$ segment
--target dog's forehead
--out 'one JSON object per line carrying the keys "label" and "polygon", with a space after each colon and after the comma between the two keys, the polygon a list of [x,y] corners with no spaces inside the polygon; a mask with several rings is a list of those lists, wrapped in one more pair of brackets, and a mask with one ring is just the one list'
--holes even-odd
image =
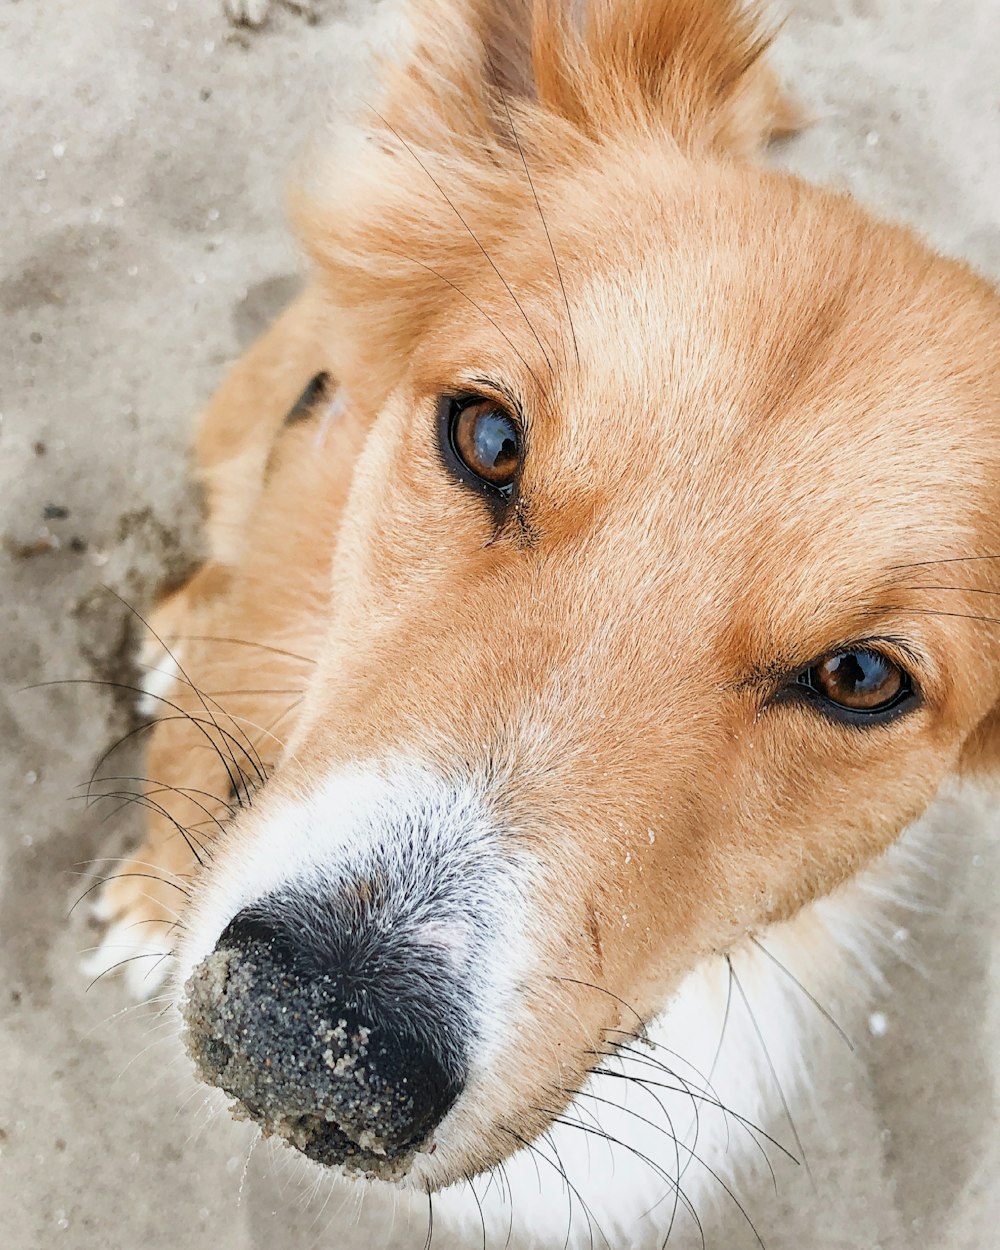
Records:
{"label": "dog's forehead", "polygon": [[552,246],[530,203],[523,224],[487,261],[473,256],[482,287],[445,292],[449,311],[426,338],[417,387],[429,394],[457,378],[475,391],[478,377],[500,376],[522,398],[528,433],[521,488],[528,528],[554,551],[583,542],[593,559],[574,562],[583,580],[596,565],[609,595],[632,595],[640,582],[661,605],[677,585],[704,587],[703,604],[771,600],[780,584],[790,613],[800,614],[833,586],[845,600],[872,598],[899,580],[901,565],[1000,550],[996,494],[1000,479],[1000,301],[969,269],[938,257],[909,231],[875,222],[853,203],[780,176],[718,168],[703,176],[687,166],[661,174],[622,166],[543,193]]}
{"label": "dog's forehead", "polygon": [[652,246],[662,222],[635,229],[632,247],[593,267],[571,303],[575,354],[565,353],[533,430],[540,482],[574,476],[620,513],[624,499],[646,499],[668,528],[673,517],[697,518],[703,534],[722,521],[736,539],[755,530],[820,529],[825,515],[851,513],[859,524],[839,524],[845,539],[856,529],[861,547],[882,535],[886,557],[911,553],[915,540],[947,546],[946,525],[967,531],[984,494],[974,487],[997,470],[996,406],[1000,373],[988,323],[997,310],[989,295],[959,267],[938,259],[905,233],[867,223],[851,205],[841,216],[802,211],[783,221],[789,234],[778,241],[740,212],[721,213],[711,228],[693,232],[682,222],[659,248]]}
{"label": "dog's forehead", "polygon": [[700,233],[674,223],[671,243],[654,248],[656,221],[640,222],[628,246],[609,243],[605,261],[591,264],[585,283],[568,278],[570,309],[554,300],[548,324],[563,310],[565,343],[544,373],[545,401],[532,407],[524,482],[530,515],[554,546],[583,535],[609,595],[672,605],[678,619],[727,630],[747,603],[767,633],[837,634],[836,612],[871,611],[890,603],[913,563],[1000,549],[995,500],[1000,474],[999,406],[994,297],[963,270],[935,257],[907,234],[869,224],[849,205],[842,219],[804,212],[780,241],[733,214]]}

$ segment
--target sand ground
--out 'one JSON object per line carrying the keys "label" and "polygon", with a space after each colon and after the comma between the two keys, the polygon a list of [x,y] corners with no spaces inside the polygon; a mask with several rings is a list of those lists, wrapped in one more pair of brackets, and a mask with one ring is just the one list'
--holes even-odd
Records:
{"label": "sand ground", "polygon": [[[390,38],[393,13],[375,0],[321,0],[315,26],[280,6],[261,32],[232,32],[213,0],[6,0],[0,11],[0,537],[0,804],[0,1243],[14,1250],[155,1250],[385,1246],[388,1234],[378,1222],[351,1231],[335,1203],[322,1212],[285,1165],[260,1150],[247,1161],[246,1130],[207,1117],[175,1043],[147,1009],[126,1011],[122,988],[107,980],[85,994],[78,953],[94,939],[79,912],[67,923],[85,860],[118,853],[136,828],[132,810],[86,809],[73,797],[101,750],[130,727],[127,698],[92,681],[129,680],[130,613],[112,591],[143,607],[164,575],[177,575],[197,557],[197,503],[184,478],[189,420],[225,369],[293,289],[299,260],[282,218],[283,175],[317,116],[364,72],[364,46]],[[900,922],[900,963],[890,969],[876,1024],[853,1056],[835,1048],[814,1070],[821,1109],[806,1130],[815,1183],[781,1173],[781,1195],[753,1202],[769,1250],[985,1250],[1000,1245],[1000,1144],[995,1087],[1000,1031],[997,824],[989,801],[955,806],[944,824],[929,908]],[[1000,281],[1000,0],[789,0],[790,17],[777,49],[790,81],[816,112],[817,123],[776,157],[809,177],[849,188],[879,212],[913,221],[935,242]],[[755,1244],[725,1211],[707,1220],[711,1246],[723,1250]],[[112,772],[135,772],[140,759],[125,748]],[[70,678],[84,682],[24,692],[26,684]],[[423,1245],[424,1228],[403,1230],[401,1245]]]}

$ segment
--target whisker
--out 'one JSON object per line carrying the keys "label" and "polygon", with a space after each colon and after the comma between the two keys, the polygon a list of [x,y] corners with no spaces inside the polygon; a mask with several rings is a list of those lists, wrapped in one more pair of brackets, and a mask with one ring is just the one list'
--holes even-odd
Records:
{"label": "whisker", "polygon": [[[588,1223],[588,1233],[592,1250],[593,1250],[593,1230],[595,1225],[603,1240],[607,1243],[607,1237],[597,1220],[589,1204],[585,1202],[578,1188],[573,1186],[569,1178],[569,1173],[563,1161],[553,1132],[547,1129],[542,1135],[544,1141],[549,1145],[556,1160],[560,1174],[564,1177],[569,1197],[570,1221],[572,1217],[572,1197],[574,1193],[581,1205]],[[590,1160],[589,1137],[587,1141],[588,1153],[588,1168]]]}
{"label": "whisker", "polygon": [[[195,795],[205,798],[228,810],[230,816],[235,815],[236,809],[228,802],[212,792],[195,787],[178,786],[173,784],[139,775],[103,775],[99,780],[103,782],[132,782],[152,787],[147,793],[172,792],[184,798]],[[196,803],[207,815],[211,815],[209,810]],[[78,788],[87,783],[78,783]]]}
{"label": "whisker", "polygon": [[805,997],[820,1013],[835,1030],[846,1044],[851,1052],[855,1052],[855,1045],[846,1031],[833,1016],[798,979],[759,939],[750,934],[750,941],[759,950],[798,988]]}
{"label": "whisker", "polygon": [[[604,994],[631,1012],[638,1022],[639,1026],[639,1034],[628,1034],[640,1040],[646,1040],[646,1023],[638,1011],[628,1002],[604,987],[579,979],[549,973],[549,979],[568,983],[591,989]],[[607,1030],[621,1032],[624,1030]]]}
{"label": "whisker", "polygon": [[[568,1250],[572,1234],[573,1212],[573,1198],[575,1190],[586,1219],[588,1223],[588,1234],[592,1250],[594,1245],[593,1236],[593,1225],[591,1221],[592,1212],[589,1207],[571,1184],[568,1172],[559,1152],[554,1136],[550,1131],[546,1130],[542,1135],[543,1140],[551,1149],[556,1161],[558,1174],[562,1177],[567,1197],[567,1226],[564,1250]],[[587,1141],[588,1153],[588,1170],[590,1165],[589,1137]],[[538,1165],[533,1152],[532,1156],[537,1175]]]}
{"label": "whisker", "polygon": [[[693,1114],[694,1143],[696,1147],[701,1131],[701,1112],[698,1099],[695,1095],[691,1083],[678,1073],[659,1061],[655,1061],[655,1066],[681,1083],[681,1087],[675,1091],[683,1094],[690,1100]],[[620,1044],[611,1057],[617,1058],[622,1065],[622,1075],[627,1076],[625,1072],[625,1063],[618,1051],[626,1051],[632,1058],[632,1062],[649,1063],[647,1057],[641,1057],[630,1047]],[[671,1118],[660,1098],[650,1090],[645,1090],[660,1107],[672,1130],[673,1126]],[[678,1179],[682,1177],[687,1164],[682,1169],[679,1157],[677,1158]],[[728,1120],[725,1115],[723,1120],[728,1134]],[[710,1091],[714,1096],[715,1090]],[[600,1067],[596,1071],[601,1072]]]}
{"label": "whisker", "polygon": [[[80,784],[92,786],[96,783],[100,769],[110,756],[132,738],[145,731],[154,728],[160,723],[168,723],[180,720],[192,721],[199,724],[187,711],[177,715],[154,717],[129,731],[120,738],[101,755],[91,775],[89,782]],[[205,731],[204,735],[215,754],[220,756],[225,766],[226,762],[219,751],[218,746]],[[233,780],[233,789],[238,796],[238,791]],[[244,805],[241,800],[240,806]]]}
{"label": "whisker", "polygon": [[570,1229],[572,1225],[572,1196],[576,1197],[587,1220],[592,1250],[594,1246],[593,1231],[596,1226],[607,1248],[611,1250],[611,1243],[597,1222],[588,1204],[570,1180],[565,1168],[560,1159],[554,1143],[549,1136],[547,1140],[559,1162],[555,1163],[535,1145],[507,1126],[500,1126],[500,1130],[505,1133],[535,1156],[541,1159],[557,1172],[564,1182],[570,1195]]}
{"label": "whisker", "polygon": [[295,652],[272,645],[236,637],[192,634],[172,635],[175,642],[206,642],[254,648],[278,655],[311,665],[315,665],[316,661],[314,657],[305,656]]}
{"label": "whisker", "polygon": [[651,1087],[696,1098],[701,1102],[720,1111],[726,1116],[733,1119],[750,1134],[752,1141],[758,1135],[786,1156],[788,1160],[797,1165],[801,1162],[791,1151],[764,1129],[719,1100],[693,1091],[682,1086],[674,1085],[629,1073],[599,1067],[591,1070],[599,1075],[634,1082],[641,1087]]}
{"label": "whisker", "polygon": [[[240,735],[242,742],[237,744],[245,757],[250,761],[258,775],[261,785],[266,784],[267,778],[267,768],[257,748],[256,744],[247,733],[243,726],[248,725],[266,735],[269,732],[248,718],[235,715],[225,708],[213,697],[195,686],[187,678],[182,678],[185,684],[189,685],[204,706],[207,699],[232,726]],[[279,748],[284,749],[284,743],[275,738]],[[231,747],[229,751],[235,765],[236,761]]]}
{"label": "whisker", "polygon": [[893,611],[904,612],[908,614],[946,619],[961,619],[993,625],[1000,624],[1000,617],[985,616],[973,613],[966,613],[918,608],[907,605],[891,604],[877,610],[873,609],[869,610],[864,614],[871,615],[882,615],[887,611]]}
{"label": "whisker", "polygon": [[173,1020],[165,1020],[159,1027],[171,1026],[176,1031],[164,1036],[155,1038],[132,1055],[114,1079],[119,1082],[135,1063],[146,1056],[157,1045],[176,1042],[177,1038],[176,1030],[177,1026]]}
{"label": "whisker", "polygon": [[[619,1033],[644,1047],[648,1047],[654,1051],[661,1051],[675,1059],[695,1073],[701,1089],[706,1091],[718,1100],[719,1094],[702,1072],[689,1060],[664,1044],[645,1037],[639,1037],[624,1030],[608,1029],[607,1033]],[[624,1042],[611,1042],[620,1050],[634,1057],[636,1061],[657,1068],[683,1083],[687,1087],[697,1087],[694,1083],[681,1076],[678,1072],[655,1055],[651,1055]]]}
{"label": "whisker", "polygon": [[[588,1092],[586,1096],[628,1114],[656,1130],[664,1133],[672,1139],[676,1151],[682,1150],[689,1154],[690,1158],[702,1166],[705,1170],[725,1192],[741,1213],[754,1233],[763,1250],[764,1244],[745,1208],[733,1191],[717,1172],[701,1157],[696,1154],[693,1149],[678,1139],[671,1126],[669,1133],[650,1119],[631,1109]],[[680,1164],[678,1159],[678,1173],[680,1170]],[[673,1219],[671,1219],[671,1229],[673,1225]]]}
{"label": "whisker", "polygon": [[[159,963],[165,958],[171,957],[172,952],[146,952],[125,958],[99,973],[87,986],[85,992],[89,991],[95,984],[105,976],[129,963],[148,958],[157,958]],[[157,963],[151,971],[155,970]]]}
{"label": "whisker", "polygon": [[507,291],[534,337],[551,373],[553,367],[542,341],[527,315],[520,301],[499,270],[496,265],[459,210],[413,148],[387,120],[373,106],[369,105],[372,111],[408,152],[437,189],[470,236]]}
{"label": "whisker", "polygon": [[67,914],[67,919],[72,915],[78,905],[94,890],[112,881],[129,877],[149,879],[157,881],[176,889],[190,899],[190,891],[177,883],[152,873],[140,873],[130,872],[116,874],[111,877],[98,879],[87,888],[74,903]]}
{"label": "whisker", "polygon": [[495,87],[500,95],[508,122],[544,232],[560,287],[572,338],[577,365],[580,364],[579,348],[562,273],[547,224],[519,137],[516,130],[506,96],[498,75],[491,55],[487,51],[487,57]]}
{"label": "whisker", "polygon": [[935,565],[992,561],[1000,559],[1000,555],[978,555],[926,560],[902,563],[890,566],[894,570],[923,567]]}
{"label": "whisker", "polygon": [[426,263],[405,253],[397,252],[400,257],[422,268],[440,280],[469,302],[498,332],[521,362],[534,381],[541,395],[545,396],[545,389],[536,372],[503,329],[490,314],[465,291],[453,281]]}
{"label": "whisker", "polygon": [[745,991],[733,966],[730,958],[727,954],[727,962],[730,962],[735,987],[745,1006],[753,1028],[764,1055],[765,1059],[781,1101],[784,1113],[789,1125],[805,1170],[812,1180],[812,1174],[800,1136],[790,1111],[789,1105],[761,1031]]}
{"label": "whisker", "polygon": [[[281,712],[269,726],[263,726],[247,717],[226,711],[225,716],[235,724],[245,725],[257,730],[263,735],[272,739],[282,752],[286,747],[286,743],[272,732],[274,726],[296,709],[302,703],[304,696],[300,694],[296,699]],[[261,767],[265,773],[265,777],[261,784],[265,784],[267,779],[267,766],[261,759]]]}
{"label": "whisker", "polygon": [[470,1173],[464,1172],[464,1179],[476,1202],[481,1222],[483,1239],[482,1242],[482,1250],[487,1250],[487,1231],[485,1217],[481,1201],[476,1191],[474,1183],[474,1179]]}
{"label": "whisker", "polygon": [[[254,742],[249,737],[238,722],[250,723],[252,727],[260,728],[242,717],[235,717],[212,696],[195,685],[187,676],[183,675],[174,675],[174,680],[186,686],[196,695],[215,726],[221,730],[207,706],[206,700],[212,704],[234,727],[240,734],[244,742],[238,744],[245,757],[250,760],[259,775],[262,770],[266,773],[265,767]],[[156,673],[163,672],[158,667],[147,665],[138,665],[149,672]],[[143,687],[145,697],[160,700],[161,696],[156,695]]]}
{"label": "whisker", "polygon": [[[184,826],[161,805],[147,795],[126,791],[113,791],[97,796],[92,801],[98,801],[103,798],[120,798],[126,803],[134,803],[160,815],[172,825],[191,851],[200,866],[204,867],[206,860],[202,858],[203,854],[210,861],[212,856],[203,843],[192,835],[189,828]],[[81,800],[87,796],[70,796]]]}
{"label": "whisker", "polygon": [[267,766],[263,760],[254,741],[246,732],[243,725],[256,730],[265,737],[271,738],[282,752],[285,748],[285,743],[272,732],[273,727],[300,704],[304,695],[302,690],[288,691],[299,696],[267,727],[263,726],[247,717],[236,714],[225,708],[211,695],[196,688],[192,687],[202,701],[207,698],[240,734],[252,754],[252,758],[244,747],[239,747],[246,757],[252,761],[260,779],[260,784],[265,785],[268,778]]}
{"label": "whisker", "polygon": [[424,1245],[424,1250],[431,1250],[434,1226],[433,1209],[433,1197],[432,1192],[429,1188],[426,1190],[428,1203],[428,1220],[427,1233]]}
{"label": "whisker", "polygon": [[[89,799],[84,795],[69,796],[69,801],[86,800],[92,806],[105,799],[122,799],[124,804],[135,803],[158,813],[177,827],[179,823],[173,815],[159,803],[154,800],[154,795],[173,792],[173,788],[162,786],[143,791],[123,790],[125,789],[103,791],[95,794]],[[205,814],[206,820],[191,823],[184,827],[189,831],[196,828],[200,829],[213,823],[220,832],[225,832],[225,826],[203,804],[188,796],[183,796]],[[199,849],[211,859],[211,856],[207,849],[199,840]]]}
{"label": "whisker", "polygon": [[925,591],[934,591],[976,594],[994,597],[1000,596],[1000,591],[990,590],[984,588],[937,585],[919,585],[915,586],[903,586],[898,589],[912,592]]}
{"label": "whisker", "polygon": [[704,1231],[696,1211],[688,1196],[680,1188],[678,1182],[658,1164],[640,1150],[606,1132],[591,1128],[580,1122],[565,1119],[558,1113],[546,1108],[534,1108],[538,1111],[549,1116],[554,1123],[589,1133],[632,1154],[643,1162],[670,1187],[676,1187],[681,1193],[681,1201],[699,1229],[701,1240],[702,1250],[706,1250],[707,1245],[704,1235]]}
{"label": "whisker", "polygon": [[[647,1091],[660,1108],[667,1125],[667,1131],[649,1123],[667,1136],[673,1146],[675,1173],[678,1184],[672,1191],[672,1201],[670,1217],[664,1239],[664,1244],[668,1243],[674,1227],[679,1209],[680,1182],[684,1171],[680,1158],[681,1145],[674,1128],[673,1121],[661,1099],[650,1091]],[[586,1097],[627,1114],[636,1114],[623,1104],[618,1104],[582,1089],[578,1091],[579,1096]],[[667,1195],[663,1196],[642,1214],[644,1218],[657,1208]],[[603,1131],[603,1127],[595,1114],[594,1119],[597,1127]],[[688,1153],[688,1164],[693,1157],[693,1150]],[[573,1090],[563,1090],[564,1093],[573,1094]],[[583,1106],[577,1106],[578,1111],[584,1110]]]}
{"label": "whisker", "polygon": [[[78,862],[72,867],[82,869],[90,869],[99,864],[110,864],[114,863],[127,864],[133,864],[143,867],[149,868],[155,872],[166,873],[176,882],[186,882],[187,878],[182,877],[178,874],[157,864],[147,861],[138,860],[128,856],[101,856]],[[78,872],[71,875],[90,875],[89,872]]]}
{"label": "whisker", "polygon": [[[171,708],[177,715],[169,717],[154,717],[131,730],[110,747],[100,758],[89,781],[80,785],[93,785],[101,766],[110,755],[133,736],[148,728],[153,728],[161,721],[187,720],[199,727],[225,764],[225,757],[221,756],[218,746],[207,732],[206,723],[179,705],[162,696],[153,694],[142,687],[127,683],[95,678],[63,678],[34,683],[21,689],[25,691],[65,685],[89,685],[120,690],[151,698]],[[212,721],[212,727],[225,737],[226,731]]]}
{"label": "whisker", "polygon": [[[190,685],[193,692],[198,698],[204,710],[215,727],[226,738],[225,733],[217,723],[211,711],[205,698],[199,689],[192,681],[177,657],[137,609],[110,587],[105,588],[128,609],[163,649],[175,666],[181,677]],[[234,766],[239,767],[230,741],[229,749]],[[260,773],[262,785],[267,779]]]}
{"label": "whisker", "polygon": [[[237,1206],[241,1205],[252,1154],[257,1145],[263,1138],[262,1132],[258,1129],[253,1136],[244,1161],[238,1193],[237,1200]],[[329,1202],[329,1193],[327,1200]]]}
{"label": "whisker", "polygon": [[[230,768],[230,763],[210,734],[205,722],[177,704],[163,696],[155,695],[141,687],[132,684],[101,679],[83,678],[68,678],[36,683],[24,689],[36,689],[69,684],[92,685],[117,689],[150,697],[177,713],[176,717],[156,717],[128,732],[101,755],[92,773],[88,787],[93,785],[102,766],[111,754],[137,733],[154,726],[160,721],[168,722],[175,719],[185,719],[198,728],[202,735],[210,743],[226,769],[233,787],[238,790],[237,784]],[[245,783],[245,778],[235,756],[231,743],[235,740],[232,734],[220,726],[206,706],[211,725],[230,746],[231,762]],[[237,742],[246,757],[258,773],[262,784],[266,783],[266,778],[245,748]],[[250,805],[249,790],[247,790],[247,801]]]}
{"label": "whisker", "polygon": [[500,1190],[502,1199],[507,1205],[509,1210],[507,1235],[505,1241],[505,1250],[509,1246],[513,1233],[513,1219],[514,1215],[513,1202],[513,1193],[510,1179],[503,1161],[501,1160],[495,1165],[501,1180]]}
{"label": "whisker", "polygon": [[87,1040],[98,1030],[112,1024],[124,1015],[142,1010],[148,1010],[154,1005],[161,1002],[165,1004],[163,1008],[154,1012],[154,1020],[158,1020],[173,1004],[172,995],[166,994],[138,1002],[129,1003],[110,1014],[87,1030],[82,1036],[82,1040]]}
{"label": "whisker", "polygon": [[302,687],[289,688],[260,689],[250,688],[238,688],[234,689],[206,691],[207,697],[213,698],[246,696],[250,697],[294,695],[303,695],[304,691]]}
{"label": "whisker", "polygon": [[[112,819],[135,799],[137,792],[133,791],[122,791],[118,792],[99,793],[91,796],[83,795],[68,795],[66,801],[85,800],[88,807],[94,806],[103,799],[111,797],[116,794],[124,796],[122,800],[105,815],[100,822],[101,826],[107,823]],[[123,857],[122,862],[127,862]]]}
{"label": "whisker", "polygon": [[723,1047],[726,1029],[729,1022],[732,998],[733,984],[733,971],[731,962],[727,962],[728,978],[726,999],[719,1041],[709,1071],[709,1083],[714,1075]]}

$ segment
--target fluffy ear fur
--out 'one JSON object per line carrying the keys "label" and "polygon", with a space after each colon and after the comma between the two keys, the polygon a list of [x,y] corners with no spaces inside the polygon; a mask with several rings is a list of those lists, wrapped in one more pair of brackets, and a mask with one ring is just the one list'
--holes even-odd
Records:
{"label": "fluffy ear fur", "polygon": [[532,43],[534,78],[540,102],[596,138],[607,137],[629,125],[663,128],[686,151],[714,149],[749,158],[774,133],[796,128],[797,118],[762,59],[771,41],[756,10],[733,0],[589,0],[579,31],[559,0],[544,0],[536,6]]}
{"label": "fluffy ear fur", "polygon": [[532,194],[587,161],[588,154],[639,133],[663,143],[665,153],[748,158],[775,132],[795,128],[796,117],[762,58],[769,42],[754,14],[736,0],[413,0],[412,47],[400,63],[385,68],[380,96],[365,105],[362,147],[339,156],[336,170],[293,202],[300,230],[324,276],[334,319],[333,368],[355,400],[376,409],[398,381],[416,335],[425,331],[446,305],[475,299],[482,313],[492,315],[482,293],[484,254],[517,233],[519,214],[534,212]]}
{"label": "fluffy ear fur", "polygon": [[411,0],[415,40],[407,60],[386,75],[388,95],[383,115],[397,133],[415,145],[440,150],[460,139],[481,139],[489,130],[509,141],[505,104],[529,100],[594,139],[611,138],[625,127],[638,125],[663,130],[682,148],[692,151],[714,148],[749,157],[774,133],[796,128],[799,119],[762,59],[771,38],[756,7],[748,7],[736,0],[481,0]]}

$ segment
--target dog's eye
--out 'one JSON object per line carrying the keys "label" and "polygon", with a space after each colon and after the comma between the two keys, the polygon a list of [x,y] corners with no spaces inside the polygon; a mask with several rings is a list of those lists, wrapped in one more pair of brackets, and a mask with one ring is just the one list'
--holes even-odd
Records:
{"label": "dog's eye", "polygon": [[489,485],[501,491],[508,491],[512,488],[520,461],[520,436],[513,418],[493,402],[488,400],[472,400],[453,413],[451,425],[451,440],[454,451],[465,467]]}
{"label": "dog's eye", "polygon": [[289,426],[305,420],[311,416],[318,403],[327,396],[331,388],[329,373],[321,372],[313,377],[286,416],[284,420],[284,425]]}
{"label": "dog's eye", "polygon": [[915,693],[911,677],[897,663],[881,652],[869,647],[835,653],[825,657],[798,676],[796,682],[824,700],[828,704],[861,718],[873,718],[901,708]]}
{"label": "dog's eye", "polygon": [[442,399],[443,449],[450,466],[463,481],[505,501],[511,497],[521,463],[521,434],[517,421],[496,401],[481,397],[467,397],[462,399],[450,398]]}

